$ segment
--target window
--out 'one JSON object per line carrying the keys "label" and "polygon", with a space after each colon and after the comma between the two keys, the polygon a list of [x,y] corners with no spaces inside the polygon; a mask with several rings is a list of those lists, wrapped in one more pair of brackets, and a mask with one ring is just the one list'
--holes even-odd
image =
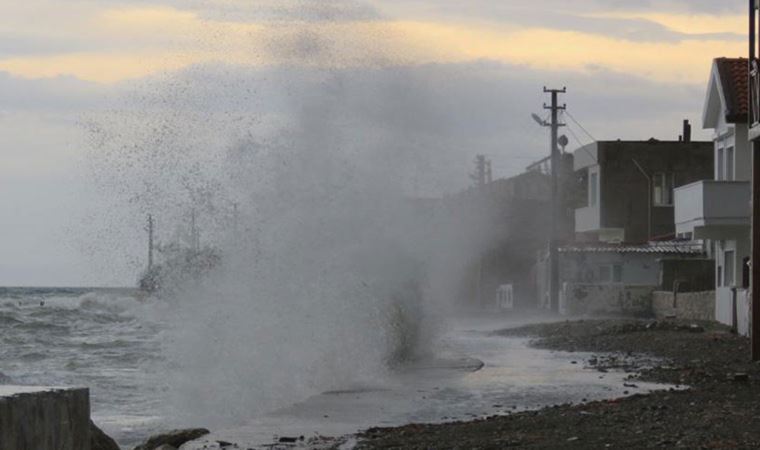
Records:
{"label": "window", "polygon": [[717,152],[716,178],[716,180],[724,180],[724,148],[719,148]]}
{"label": "window", "polygon": [[589,192],[589,206],[597,206],[598,190],[598,173],[591,173],[589,177],[589,183],[590,187]]}
{"label": "window", "polygon": [[674,177],[672,173],[655,173],[653,179],[653,202],[655,206],[672,206],[673,200]]}
{"label": "window", "polygon": [[621,265],[613,265],[612,268],[612,281],[615,283],[621,283],[622,281],[622,276],[623,266]]}
{"label": "window", "polygon": [[734,286],[734,257],[735,253],[732,249],[731,251],[725,251],[724,254],[724,286],[729,287]]}
{"label": "window", "polygon": [[725,180],[732,181],[734,180],[734,148],[729,146],[726,150],[725,173]]}

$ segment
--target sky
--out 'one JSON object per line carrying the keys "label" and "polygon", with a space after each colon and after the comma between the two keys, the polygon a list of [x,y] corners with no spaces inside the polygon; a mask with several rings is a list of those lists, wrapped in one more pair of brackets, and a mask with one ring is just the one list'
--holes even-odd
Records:
{"label": "sky", "polygon": [[[481,152],[493,160],[495,176],[512,176],[546,153],[548,135],[530,120],[530,112],[542,112],[544,86],[568,88],[563,100],[583,128],[573,125],[567,129],[572,148],[596,139],[676,139],[685,117],[695,123],[696,138],[710,139],[710,130],[701,130],[701,112],[712,58],[746,54],[746,0],[683,0],[548,0],[541,2],[522,0],[206,0],[28,0],[0,5],[0,285],[131,285],[141,262],[136,257],[105,251],[94,227],[82,226],[108,215],[92,173],[93,139],[90,123],[126,110],[139,117],[141,105],[166,99],[184,88],[194,95],[228,99],[223,108],[245,110],[259,117],[276,117],[283,106],[261,94],[255,101],[228,106],[236,99],[252,99],[251,85],[282,77],[306,80],[300,84],[317,87],[321,82],[309,74],[324,70],[344,79],[357,105],[375,104],[372,109],[357,106],[358,115],[390,132],[449,149],[438,170],[446,177],[421,189],[420,195],[438,195],[466,187],[473,157]],[[371,98],[375,86],[393,86],[393,96]],[[182,102],[182,109],[208,108],[208,102]],[[135,236],[114,229],[113,236]],[[121,142],[130,140],[130,133],[120,133]]]}

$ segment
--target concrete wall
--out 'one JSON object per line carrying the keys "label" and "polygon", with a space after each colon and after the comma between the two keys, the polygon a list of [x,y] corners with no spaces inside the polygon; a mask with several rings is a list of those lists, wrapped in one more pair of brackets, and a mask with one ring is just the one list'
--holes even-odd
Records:
{"label": "concrete wall", "polygon": [[734,320],[736,320],[737,333],[747,336],[749,335],[750,313],[750,305],[749,294],[746,289],[736,289],[736,305],[734,308],[734,297],[732,289],[723,287],[716,289],[715,304],[715,320],[729,326],[734,326]]}
{"label": "concrete wall", "polygon": [[744,336],[749,336],[750,332],[750,296],[748,290],[740,289],[742,290],[737,290],[737,332]]}
{"label": "concrete wall", "polygon": [[[621,284],[634,285],[659,285],[660,265],[658,259],[663,257],[663,255],[652,253],[625,253],[610,251],[608,252],[561,252],[560,258],[561,282],[571,282],[589,284],[599,284],[603,282],[600,278],[600,268],[617,265],[622,267],[622,275]],[[610,279],[605,281],[609,283]]]}
{"label": "concrete wall", "polygon": [[90,409],[88,389],[65,389],[10,386],[0,386],[0,450],[90,450]]}
{"label": "concrete wall", "polygon": [[652,302],[652,310],[655,316],[659,318],[671,316],[684,319],[697,320],[715,320],[715,291],[692,292],[675,294],[672,292],[658,291],[653,293]]}
{"label": "concrete wall", "polygon": [[[660,259],[664,255],[652,253],[588,252],[580,252],[562,251],[560,255],[560,284],[568,283],[584,285],[618,286],[623,285],[634,286],[638,285],[647,287],[660,285]],[[549,285],[548,281],[549,277],[548,266],[545,253],[539,257],[539,262],[536,266],[537,288],[537,302],[540,307],[548,307]],[[620,282],[610,280],[600,281],[601,267],[611,268],[616,265],[622,267],[622,278]]]}
{"label": "concrete wall", "polygon": [[603,285],[572,283],[564,283],[560,293],[560,314],[565,315],[612,315],[647,316],[651,314],[652,295],[657,286]]}

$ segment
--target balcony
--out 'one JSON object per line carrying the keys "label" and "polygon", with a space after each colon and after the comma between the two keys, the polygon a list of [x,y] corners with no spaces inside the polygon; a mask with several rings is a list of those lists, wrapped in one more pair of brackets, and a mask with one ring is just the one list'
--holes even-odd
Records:
{"label": "balcony", "polygon": [[583,232],[596,231],[600,229],[600,209],[598,205],[594,206],[589,206],[575,210],[575,228],[577,232]]}
{"label": "balcony", "polygon": [[750,183],[745,181],[722,181],[706,180],[689,184],[675,189],[675,221],[677,234],[691,233],[693,239],[730,239],[747,229],[750,225]]}

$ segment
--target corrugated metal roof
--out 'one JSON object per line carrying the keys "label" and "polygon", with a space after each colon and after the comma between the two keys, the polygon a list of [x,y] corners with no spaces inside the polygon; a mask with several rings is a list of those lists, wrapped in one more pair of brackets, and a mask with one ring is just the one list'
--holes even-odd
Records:
{"label": "corrugated metal roof", "polygon": [[678,241],[669,241],[667,242],[657,242],[639,245],[624,245],[626,244],[614,245],[597,244],[581,245],[576,244],[560,247],[559,251],[563,253],[637,253],[660,254],[688,254],[692,255],[705,253],[701,243]]}

